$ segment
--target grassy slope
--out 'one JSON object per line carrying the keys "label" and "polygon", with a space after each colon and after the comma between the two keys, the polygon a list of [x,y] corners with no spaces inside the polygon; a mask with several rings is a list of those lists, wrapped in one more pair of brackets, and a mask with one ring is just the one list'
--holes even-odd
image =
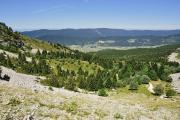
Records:
{"label": "grassy slope", "polygon": [[[89,64],[89,62],[85,61],[70,59],[62,59],[64,58],[57,60],[54,59],[49,62],[52,68],[54,68],[55,73],[57,73],[57,70],[55,69],[58,64],[60,64],[64,69],[73,70],[77,72],[80,66],[82,67],[82,69],[87,71],[92,74],[93,74],[95,70],[95,73],[98,68],[99,68],[103,69],[101,67],[94,64]],[[25,50],[30,52],[32,50],[28,48],[37,49],[51,51],[57,52],[55,51],[70,53],[68,52],[73,52],[72,50],[66,47],[62,46],[58,46],[58,47],[45,41],[43,41],[36,39],[32,39],[28,37],[24,36],[21,36],[21,39],[24,44],[26,44],[22,47],[26,49]]]}
{"label": "grassy slope", "polygon": [[147,107],[149,110],[154,111],[155,111],[162,108],[170,110],[174,109],[176,110],[180,110],[180,97],[179,95],[175,96],[171,99],[163,99],[157,96],[152,95],[149,91],[148,92],[146,88],[145,90],[145,86],[141,86],[139,90],[134,92],[129,91],[128,88],[122,88],[118,89],[116,93],[111,94],[112,99],[115,99],[121,101],[123,103],[128,103],[134,105],[139,103],[140,104],[143,106]]}
{"label": "grassy slope", "polygon": [[67,49],[63,47],[59,48],[61,47],[57,48],[52,45],[51,45],[47,42],[36,39],[31,39],[27,37],[23,36],[23,39],[22,39],[25,43],[26,46],[30,46],[35,49],[40,49],[50,51],[62,51],[60,50],[65,51],[67,51]]}
{"label": "grassy slope", "polygon": [[70,59],[63,59],[55,60],[57,59],[53,59],[49,61],[49,63],[52,67],[53,68],[55,73],[57,73],[57,69],[56,71],[57,65],[60,65],[63,69],[71,71],[74,70],[72,71],[78,72],[78,71],[80,67],[85,71],[87,71],[91,74],[96,73],[97,70],[99,69],[103,69],[103,68],[97,65],[92,63],[93,64],[89,64],[89,62],[85,61]]}

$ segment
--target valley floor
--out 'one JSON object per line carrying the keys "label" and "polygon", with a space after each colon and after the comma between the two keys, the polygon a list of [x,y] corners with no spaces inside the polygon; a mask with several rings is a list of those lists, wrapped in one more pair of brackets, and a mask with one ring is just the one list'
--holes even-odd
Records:
{"label": "valley floor", "polygon": [[86,45],[82,45],[84,46],[78,45],[72,45],[68,46],[72,49],[77,50],[84,52],[95,52],[108,49],[121,50],[126,50],[138,48],[154,48],[159,47],[164,45],[150,46],[128,46],[130,47],[124,46],[125,47],[121,46],[103,46],[96,44],[88,44]]}

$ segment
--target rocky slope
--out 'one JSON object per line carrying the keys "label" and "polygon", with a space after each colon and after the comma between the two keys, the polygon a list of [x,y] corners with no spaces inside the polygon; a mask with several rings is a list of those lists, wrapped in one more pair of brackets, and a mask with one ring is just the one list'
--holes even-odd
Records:
{"label": "rocky slope", "polygon": [[[172,80],[172,85],[177,92],[180,93],[180,73],[176,73],[176,74],[169,75],[172,77],[173,81]],[[180,65],[180,59],[177,58],[178,54],[179,53],[172,53],[169,57],[169,61],[178,62]]]}

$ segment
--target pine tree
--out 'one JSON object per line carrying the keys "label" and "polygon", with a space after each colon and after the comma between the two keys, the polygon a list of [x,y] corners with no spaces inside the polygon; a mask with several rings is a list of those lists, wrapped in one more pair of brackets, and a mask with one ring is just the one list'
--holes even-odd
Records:
{"label": "pine tree", "polygon": [[77,79],[78,81],[78,87],[84,89],[88,88],[87,87],[87,83],[85,78],[81,75],[80,76],[79,75]]}
{"label": "pine tree", "polygon": [[78,72],[79,75],[83,75],[84,72],[83,71],[81,67],[79,67]]}
{"label": "pine tree", "polygon": [[104,86],[107,88],[111,88],[113,83],[112,82],[110,78],[109,78],[105,81]]}
{"label": "pine tree", "polygon": [[88,89],[92,91],[94,91],[98,90],[97,85],[96,86],[97,82],[94,77],[95,76],[91,75],[87,78],[88,85]]}
{"label": "pine tree", "polygon": [[33,67],[36,63],[36,61],[34,57],[32,57],[31,65],[32,63]]}
{"label": "pine tree", "polygon": [[53,75],[52,75],[50,79],[51,79],[51,81],[50,85],[56,87],[60,87],[59,80],[58,82],[57,76]]}
{"label": "pine tree", "polygon": [[46,58],[47,54],[47,52],[48,51],[44,50],[42,52],[42,57],[45,58]]}
{"label": "pine tree", "polygon": [[3,53],[0,53],[0,65],[6,65],[6,59]]}
{"label": "pine tree", "polygon": [[158,72],[158,77],[161,79],[163,79],[162,76],[163,73],[165,75],[164,69],[164,65],[162,64],[159,69]]}
{"label": "pine tree", "polygon": [[36,52],[36,56],[38,59],[41,55],[40,50],[39,52],[39,48],[38,51]]}
{"label": "pine tree", "polygon": [[150,70],[148,73],[148,77],[149,76],[151,80],[157,80],[158,78],[157,74],[154,70]]}
{"label": "pine tree", "polygon": [[26,56],[20,52],[19,52],[18,56],[18,60],[19,64],[22,64],[26,62]]}
{"label": "pine tree", "polygon": [[11,68],[13,67],[13,65],[9,56],[7,56],[7,66]]}
{"label": "pine tree", "polygon": [[71,77],[69,77],[66,81],[65,84],[65,88],[71,90],[75,91],[76,89],[76,82],[74,77],[69,78]]}

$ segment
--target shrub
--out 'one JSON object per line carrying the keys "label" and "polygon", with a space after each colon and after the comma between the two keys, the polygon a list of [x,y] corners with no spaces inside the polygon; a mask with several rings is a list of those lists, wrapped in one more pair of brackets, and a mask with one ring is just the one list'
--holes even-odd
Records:
{"label": "shrub", "polygon": [[76,102],[73,102],[69,103],[62,104],[64,105],[62,106],[64,110],[67,110],[65,111],[70,112],[74,114],[76,113],[78,108],[78,104]]}
{"label": "shrub", "polygon": [[52,86],[49,86],[49,90],[52,91],[53,91],[53,90]]}
{"label": "shrub", "polygon": [[19,99],[15,98],[11,98],[8,104],[8,105],[15,106],[19,105],[21,102]]}
{"label": "shrub", "polygon": [[98,92],[99,97],[100,96],[104,96],[104,97],[108,96],[108,95],[105,89],[99,89]]}
{"label": "shrub", "polygon": [[117,113],[115,115],[114,113],[114,118],[117,119],[123,119],[123,116],[121,114]]}
{"label": "shrub", "polygon": [[134,76],[133,79],[135,81],[140,85],[142,84],[142,80],[140,74],[139,76],[138,74]]}
{"label": "shrub", "polygon": [[65,83],[65,88],[69,90],[76,91],[76,82],[74,78],[68,78]]}
{"label": "shrub", "polygon": [[160,79],[163,81],[167,81],[169,79],[167,74],[163,73],[162,75],[161,73]]}
{"label": "shrub", "polygon": [[150,70],[148,73],[148,77],[149,76],[151,80],[157,80],[158,78],[157,74],[154,70]]}
{"label": "shrub", "polygon": [[127,85],[121,80],[117,80],[116,87],[125,87]]}
{"label": "shrub", "polygon": [[154,94],[159,96],[163,94],[164,92],[164,87],[160,84],[156,85],[156,87],[154,89],[155,94],[154,92]]}
{"label": "shrub", "polygon": [[50,81],[50,85],[56,87],[60,87],[59,81],[58,80],[56,76],[53,76],[49,79],[52,79]]}
{"label": "shrub", "polygon": [[175,73],[179,73],[180,71],[180,67],[179,65],[176,69],[175,67]]}
{"label": "shrub", "polygon": [[167,76],[166,82],[172,82],[172,78],[169,76],[168,78]]}
{"label": "shrub", "polygon": [[130,85],[129,86],[129,90],[137,90],[138,88],[138,83],[135,81],[131,81]]}
{"label": "shrub", "polygon": [[148,84],[150,82],[150,78],[146,75],[143,75],[141,78],[142,84]]}
{"label": "shrub", "polygon": [[175,95],[175,91],[174,90],[170,88],[171,89],[166,90],[166,97],[170,98],[171,97]]}

